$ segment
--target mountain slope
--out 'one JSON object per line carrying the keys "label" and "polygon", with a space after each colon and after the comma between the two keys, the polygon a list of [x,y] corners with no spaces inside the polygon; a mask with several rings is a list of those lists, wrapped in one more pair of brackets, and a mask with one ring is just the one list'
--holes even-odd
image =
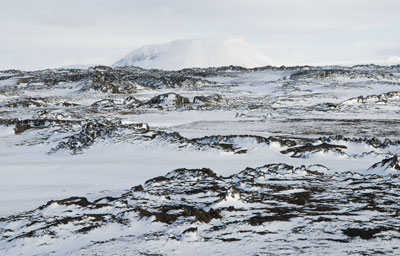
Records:
{"label": "mountain slope", "polygon": [[135,50],[116,62],[113,66],[137,66],[145,68],[153,68],[169,70],[176,70],[185,68],[198,67],[202,68],[234,65],[246,67],[253,67],[271,65],[272,61],[261,53],[240,39],[221,40],[203,39],[188,39],[184,40],[177,40],[162,44],[144,46]]}

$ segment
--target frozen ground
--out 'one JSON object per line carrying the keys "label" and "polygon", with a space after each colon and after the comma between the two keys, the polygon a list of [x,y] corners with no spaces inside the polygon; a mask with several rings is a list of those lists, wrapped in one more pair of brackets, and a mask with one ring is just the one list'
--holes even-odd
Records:
{"label": "frozen ground", "polygon": [[228,67],[174,71],[147,70],[133,67],[46,70],[31,72],[11,70],[0,72],[0,252],[9,255],[167,255],[185,255],[196,251],[199,255],[251,254],[309,254],[399,254],[400,230],[399,192],[400,108],[400,66],[361,65],[352,67],[268,67],[251,69]]}

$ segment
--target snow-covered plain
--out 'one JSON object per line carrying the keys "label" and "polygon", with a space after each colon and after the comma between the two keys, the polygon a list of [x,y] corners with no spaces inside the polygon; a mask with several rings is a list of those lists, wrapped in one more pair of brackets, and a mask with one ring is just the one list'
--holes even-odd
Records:
{"label": "snow-covered plain", "polygon": [[43,70],[33,72],[1,71],[0,80],[0,254],[11,255],[149,255],[183,255],[195,252],[200,255],[287,254],[396,254],[399,250],[399,171],[398,156],[400,148],[400,67],[366,65],[350,67],[270,67],[247,69],[234,66],[176,71],[148,70],[135,67]]}

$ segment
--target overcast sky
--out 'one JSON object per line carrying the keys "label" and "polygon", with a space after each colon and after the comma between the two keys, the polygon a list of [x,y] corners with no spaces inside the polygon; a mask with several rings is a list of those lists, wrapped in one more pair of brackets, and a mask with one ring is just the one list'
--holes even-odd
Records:
{"label": "overcast sky", "polygon": [[0,69],[8,69],[12,68],[28,70],[57,67],[75,64],[111,64],[127,53],[145,44],[162,43],[176,39],[191,38],[241,38],[258,49],[278,63],[288,65],[299,64],[358,63],[383,62],[392,56],[400,56],[400,0],[199,0],[67,0],[0,0]]}

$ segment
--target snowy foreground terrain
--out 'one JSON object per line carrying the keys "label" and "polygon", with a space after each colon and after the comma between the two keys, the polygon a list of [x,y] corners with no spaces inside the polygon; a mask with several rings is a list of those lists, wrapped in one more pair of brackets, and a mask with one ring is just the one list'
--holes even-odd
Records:
{"label": "snowy foreground terrain", "polygon": [[99,66],[87,69],[64,69],[27,72],[12,70],[0,71],[0,255],[322,255],[400,255],[400,168],[398,156],[400,152],[400,66],[359,65],[352,67],[269,67],[247,69],[233,66],[175,71],[148,70],[134,67],[111,67]]}

